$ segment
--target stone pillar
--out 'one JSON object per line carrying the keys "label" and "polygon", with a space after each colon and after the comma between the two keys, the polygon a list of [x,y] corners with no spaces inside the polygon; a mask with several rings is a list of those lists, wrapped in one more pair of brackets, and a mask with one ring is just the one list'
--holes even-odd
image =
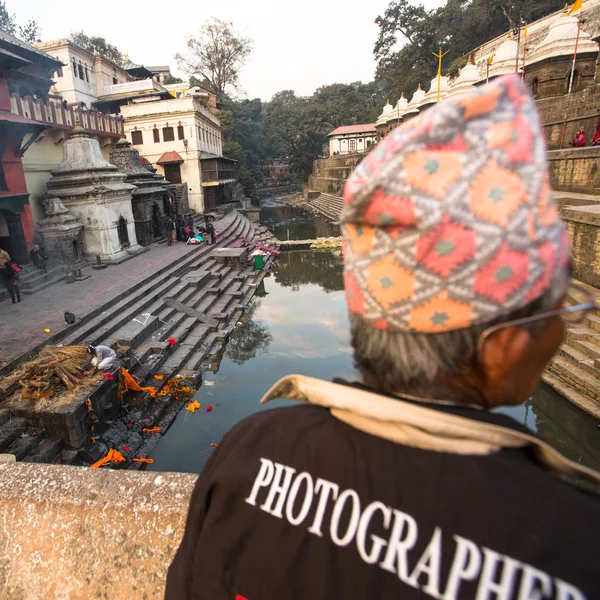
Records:
{"label": "stone pillar", "polygon": [[8,229],[12,248],[12,254],[11,258],[17,263],[21,265],[29,264],[29,260],[25,236],[21,219],[21,215],[18,213],[14,213],[9,211],[5,211],[4,214]]}

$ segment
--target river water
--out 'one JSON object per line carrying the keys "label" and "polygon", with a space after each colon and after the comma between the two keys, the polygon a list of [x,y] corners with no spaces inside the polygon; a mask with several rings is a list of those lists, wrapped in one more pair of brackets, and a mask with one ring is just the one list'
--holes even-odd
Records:
{"label": "river water", "polygon": [[[341,257],[332,252],[307,251],[282,252],[242,319],[243,326],[233,332],[224,354],[212,364],[213,371],[204,374],[203,384],[194,398],[202,404],[201,412],[181,411],[173,425],[151,455],[155,462],[147,468],[157,471],[198,472],[209,458],[213,447],[232,426],[254,412],[286,404],[290,401],[277,401],[261,407],[259,400],[274,382],[285,375],[297,373],[330,380],[335,377],[357,380],[349,340],[347,310],[343,286]],[[600,431],[597,422],[545,385],[541,385],[532,398],[522,406],[500,409],[542,437],[571,459],[600,471]],[[337,235],[336,228],[323,219],[318,219],[300,209],[279,205],[273,200],[262,203],[261,222],[271,228],[280,239],[286,239],[288,229],[292,240]]]}

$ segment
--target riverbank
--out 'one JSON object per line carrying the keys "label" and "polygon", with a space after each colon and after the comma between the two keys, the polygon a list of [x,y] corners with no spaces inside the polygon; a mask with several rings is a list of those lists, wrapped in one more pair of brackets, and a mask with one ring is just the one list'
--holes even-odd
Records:
{"label": "riverbank", "polygon": [[[237,212],[219,222],[218,244],[214,246],[187,247],[187,254],[167,267],[161,267],[145,281],[131,289],[113,289],[113,295],[106,305],[87,313],[74,325],[56,334],[55,342],[67,346],[98,344],[110,346],[116,349],[120,362],[137,380],[138,386],[154,388],[153,392],[124,392],[121,386],[121,373],[118,368],[110,374],[115,381],[107,380],[101,385],[102,391],[76,396],[69,403],[39,402],[19,397],[18,391],[4,390],[0,404],[0,451],[27,460],[68,464],[89,464],[105,456],[109,450],[116,450],[127,460],[123,466],[141,466],[134,459],[146,458],[150,450],[167,431],[186,401],[174,388],[173,379],[179,377],[189,380],[189,390],[220,354],[271,265],[273,257],[267,256],[262,268],[257,270],[249,259],[252,248],[245,246],[244,238],[264,243],[274,239],[266,229],[255,226]],[[5,371],[17,365],[19,361],[36,352],[30,351],[18,357]]]}

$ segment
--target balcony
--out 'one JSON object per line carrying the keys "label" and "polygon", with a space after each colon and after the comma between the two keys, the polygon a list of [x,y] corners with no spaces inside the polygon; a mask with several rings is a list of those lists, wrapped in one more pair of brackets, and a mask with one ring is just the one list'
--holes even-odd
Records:
{"label": "balcony", "polygon": [[95,111],[84,111],[77,107],[65,107],[61,101],[51,101],[45,102],[40,98],[34,98],[30,96],[22,97],[16,94],[11,94],[11,113],[41,124],[49,125],[54,129],[70,131],[79,126],[91,135],[106,137],[112,137],[118,139],[124,136],[123,118],[119,115],[108,115]]}

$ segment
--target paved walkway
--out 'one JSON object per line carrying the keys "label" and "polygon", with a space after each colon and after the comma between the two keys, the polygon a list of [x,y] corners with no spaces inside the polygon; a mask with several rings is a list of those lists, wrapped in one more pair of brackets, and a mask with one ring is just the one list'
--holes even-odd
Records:
{"label": "paved walkway", "polygon": [[[182,242],[177,242],[169,248],[166,243],[151,245],[149,250],[119,265],[109,266],[103,270],[93,270],[90,266],[83,269],[84,274],[91,274],[89,279],[71,284],[61,282],[33,295],[22,295],[22,302],[14,305],[8,300],[0,302],[0,319],[2,323],[0,327],[0,365],[11,360],[57,334],[65,329],[64,312],[69,311],[80,317],[116,298],[124,291],[138,284],[163,268],[193,252],[197,252],[202,246],[187,245]],[[231,213],[214,224],[218,233],[229,224],[235,213]],[[46,333],[44,329],[50,329],[50,334]]]}

